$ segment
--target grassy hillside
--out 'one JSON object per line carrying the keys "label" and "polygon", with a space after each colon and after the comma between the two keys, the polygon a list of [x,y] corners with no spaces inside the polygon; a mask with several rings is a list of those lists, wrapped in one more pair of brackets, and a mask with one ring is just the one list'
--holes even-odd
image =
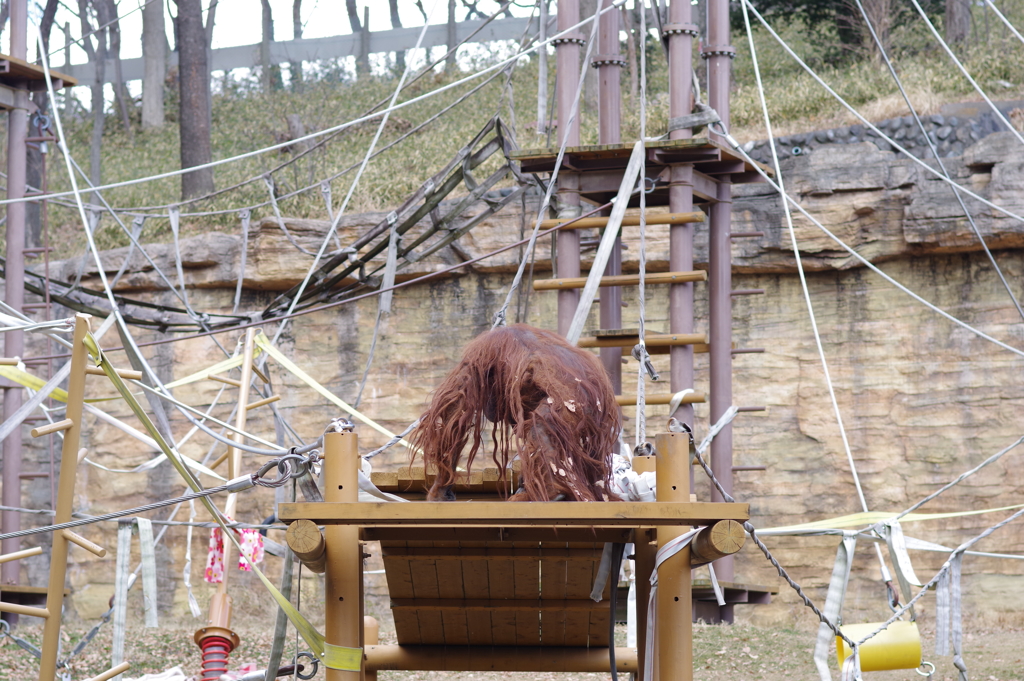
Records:
{"label": "grassy hillside", "polygon": [[[371,162],[348,206],[349,212],[391,208],[441,166],[497,112],[517,127],[520,147],[544,146],[545,137],[535,132],[537,77],[535,62],[524,62],[515,69],[508,91],[501,75],[448,113]],[[286,115],[297,114],[309,132],[354,119],[392,92],[398,78],[378,78],[354,83],[327,76],[299,93],[283,90],[264,95],[252,83],[219,82],[213,108],[214,158],[224,158],[287,139]],[[874,120],[907,113],[887,70],[869,53],[841,49],[834,30],[806,28],[799,20],[772,19],[782,36],[846,99]],[[853,118],[805,73],[764,30],[756,30],[755,40],[776,135],[852,122]],[[892,33],[893,55],[916,106],[924,113],[934,112],[944,102],[979,99],[919,20],[907,22]],[[103,150],[102,179],[107,183],[173,170],[178,167],[178,133],[175,101],[168,101],[168,123],[162,130],[125,132],[115,112],[108,115]],[[280,194],[313,184],[315,189],[281,203],[284,215],[323,218],[326,214],[318,181],[360,161],[376,131],[376,120],[350,129],[274,176]],[[975,38],[962,54],[965,64],[994,100],[1024,98],[1024,45],[991,16],[986,30],[975,6]],[[765,137],[747,37],[736,33],[735,90],[732,106],[732,130],[740,141]],[[225,215],[185,219],[185,230],[237,229],[235,209],[268,200],[265,182],[259,180],[184,210],[232,211]],[[379,149],[455,101],[484,80],[478,79],[394,113],[378,145]],[[649,70],[648,132],[655,136],[665,129],[667,114],[667,70],[660,46],[652,41],[647,47]],[[110,191],[105,195],[114,206],[122,208],[167,204],[179,199],[179,182],[174,178]],[[216,186],[220,189],[263,174],[294,156],[293,151],[275,151],[215,169]],[[63,114],[74,157],[86,168],[92,117],[76,103]],[[54,205],[50,213],[54,234],[63,254],[78,252],[82,244],[76,211]],[[639,133],[639,104],[629,96],[629,74],[623,69],[624,140]],[[468,74],[426,76],[403,93],[403,102]],[[102,247],[125,245],[128,241],[112,221],[104,217],[98,236]],[[69,188],[59,155],[50,156],[50,188]],[[167,220],[151,220],[146,225],[145,240],[159,240],[169,237]],[[335,209],[341,204],[354,172],[332,181]],[[584,143],[596,141],[596,113],[583,110]],[[1024,2],[1002,3],[1015,25],[1024,25]],[[254,219],[273,214],[268,206],[254,210]]]}

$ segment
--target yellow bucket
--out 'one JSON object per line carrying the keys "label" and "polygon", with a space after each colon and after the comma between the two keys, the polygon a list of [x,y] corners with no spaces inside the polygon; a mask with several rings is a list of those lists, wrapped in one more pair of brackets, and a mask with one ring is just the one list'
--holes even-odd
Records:
{"label": "yellow bucket", "polygon": [[[921,666],[922,650],[919,631],[916,622],[896,621],[859,647],[861,670],[865,672],[907,669],[916,669]],[[853,641],[858,641],[878,628],[883,623],[866,623],[841,626],[841,631]],[[853,653],[842,638],[837,637],[837,653],[840,670],[846,658]]]}

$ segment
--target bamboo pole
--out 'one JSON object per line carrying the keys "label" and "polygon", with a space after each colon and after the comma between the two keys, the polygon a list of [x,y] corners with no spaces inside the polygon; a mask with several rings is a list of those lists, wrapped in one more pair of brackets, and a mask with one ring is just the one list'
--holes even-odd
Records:
{"label": "bamboo pole", "polygon": [[[254,349],[255,329],[250,327],[246,332],[243,350],[243,361],[241,365],[241,378],[237,400],[239,405],[247,405],[249,398]],[[229,467],[227,478],[232,479],[240,475],[242,451],[235,447],[228,447],[227,458]],[[232,543],[225,537],[224,546],[224,577],[218,588],[217,593],[226,595],[230,563]],[[225,515],[234,521],[237,505],[237,493],[230,493],[225,504]],[[235,426],[238,431],[245,431],[248,411],[244,408],[237,409]],[[243,436],[238,432],[232,433],[231,438],[236,442],[242,443]],[[228,607],[228,622],[222,625],[229,628],[230,620],[230,601]]]}
{"label": "bamboo pole", "polygon": [[[327,568],[326,575],[325,639],[330,644],[354,648],[363,646],[362,577],[362,551],[359,542],[359,529],[354,526],[328,525],[325,530]],[[324,438],[324,461],[323,465],[324,497],[326,502],[357,502],[359,458],[357,435],[350,433],[327,433]],[[362,678],[362,673],[327,669],[326,681],[355,681]]]}
{"label": "bamboo pole", "polygon": [[[61,453],[61,462],[55,512],[53,523],[60,524],[71,520],[78,460],[88,356],[85,341],[90,329],[90,315],[76,314],[71,353],[71,368],[69,376],[67,406],[65,415],[73,424],[65,431]],[[44,628],[38,681],[51,681],[55,678],[57,661],[68,554],[68,541],[63,533],[53,532],[49,577],[47,590],[46,611],[55,615],[47,618]]]}
{"label": "bamboo pole", "polygon": [[[659,570],[657,601],[657,619],[655,630],[658,671],[654,676],[660,681],[692,681],[692,620],[690,548],[686,547],[662,563]],[[657,465],[656,469],[658,502],[689,502],[689,475],[690,463],[688,435],[683,433],[667,433],[656,436]],[[658,549],[686,532],[686,528],[677,526],[662,526],[657,528]]]}

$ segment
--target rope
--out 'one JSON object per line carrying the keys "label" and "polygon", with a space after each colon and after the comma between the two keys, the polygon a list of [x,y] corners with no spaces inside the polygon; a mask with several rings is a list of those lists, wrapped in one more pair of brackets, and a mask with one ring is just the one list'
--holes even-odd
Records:
{"label": "rope", "polygon": [[[856,4],[862,15],[866,25],[899,90],[941,171],[946,178],[952,180],[951,176],[939,154],[932,137],[928,133],[904,88],[902,82],[873,26],[861,0],[855,0]],[[967,207],[961,195],[953,184],[951,189],[984,251],[1021,317],[1024,319],[1024,311],[1012,290],[1002,270],[996,261],[980,231],[973,216]]]}
{"label": "rope", "polygon": [[389,441],[382,446],[362,456],[365,459],[370,459],[392,447],[401,441],[415,429],[420,423],[420,419],[417,419],[404,430],[390,439]]}
{"label": "rope", "polygon": [[[545,48],[554,41],[566,36],[608,11],[616,10],[627,0],[614,0],[609,6],[597,12],[594,16],[583,20],[543,42],[518,52],[507,58],[458,80],[421,95],[397,104],[387,109],[353,119],[347,122],[293,139],[234,156],[200,165],[149,176],[94,187],[95,190],[107,190],[175,177],[191,172],[212,168],[257,156],[264,153],[275,151],[352,127],[390,113],[414,105],[494,71],[499,71],[509,64],[516,63],[523,57]],[[76,190],[70,190],[20,198],[0,200],[0,205],[20,202],[39,201],[75,195]],[[43,62],[48,65],[48,61],[44,56]]]}
{"label": "rope", "polygon": [[[592,50],[595,43],[598,29],[598,18],[605,10],[601,10],[600,5],[592,18],[593,22],[590,38],[587,43],[576,90],[567,121],[559,124],[559,132],[562,139],[553,169],[529,240],[525,250],[532,253],[538,237],[541,224],[548,209],[556,186],[571,128],[578,115],[579,104]],[[527,264],[527,258],[521,258],[517,270],[502,306],[493,316],[492,329],[506,325],[506,314],[514,295],[521,283]],[[626,0],[614,0],[607,9],[616,7]],[[581,26],[586,22],[581,22],[576,26]],[[563,31],[559,36],[569,32]]]}
{"label": "rope", "polygon": [[[863,125],[871,130],[879,137],[906,156],[928,173],[942,181],[953,185],[964,194],[1005,215],[1016,220],[1024,222],[1024,217],[996,204],[965,187],[954,182],[950,179],[943,176],[940,172],[924,161],[915,157],[905,148],[872,123],[837,93],[809,66],[804,62],[782,38],[774,30],[752,4],[747,0],[742,0],[743,3],[787,53],[820,85],[839,103],[860,121]],[[749,161],[749,156],[744,155]]]}
{"label": "rope", "polygon": [[[788,194],[784,194],[786,200],[828,237],[863,265],[881,277],[890,284],[916,301],[960,327],[981,338],[1015,354],[1024,357],[1024,351],[1009,345],[979,330],[936,306],[894,279],[864,257],[825,227],[794,198]],[[744,160],[753,166],[769,185],[778,191],[779,187],[770,176],[761,169],[753,159],[742,149],[742,145],[734,139],[722,125],[716,124],[721,128],[723,137]]]}
{"label": "rope", "polygon": [[[853,456],[836,396],[814,311],[813,305],[810,295],[791,212],[788,203],[783,199],[783,206],[802,291],[831,403],[862,510],[867,513],[869,509]],[[785,195],[785,187],[765,96],[761,76],[760,67],[745,1],[741,6],[750,50],[763,118],[765,123],[780,194]],[[876,553],[880,564],[883,580],[887,582],[891,581],[879,546],[875,544]]]}
{"label": "rope", "polygon": [[973,78],[937,30],[917,0],[911,0],[911,2],[922,18],[930,31],[963,75],[989,106],[995,115],[1020,142],[1024,145],[1024,138],[1008,120]]}
{"label": "rope", "polygon": [[1000,19],[1019,40],[1024,44],[1024,37],[1011,23],[995,5],[991,0],[985,0],[986,5],[993,10]]}
{"label": "rope", "polygon": [[[646,330],[646,303],[645,288],[646,266],[646,194],[645,190],[646,175],[642,168],[639,181],[641,189],[639,196],[640,223],[639,228],[639,252],[638,256],[639,276],[637,296],[638,300],[638,342],[631,353],[638,360],[637,379],[635,454],[642,454],[646,443],[646,412],[645,414],[647,368],[650,362],[645,340]],[[646,50],[642,44],[640,51],[639,101],[640,105],[640,138],[642,142],[646,138],[647,94]],[[640,14],[640,35],[647,37],[646,13],[646,3],[642,3]],[[651,374],[652,379],[657,380],[657,374]]]}

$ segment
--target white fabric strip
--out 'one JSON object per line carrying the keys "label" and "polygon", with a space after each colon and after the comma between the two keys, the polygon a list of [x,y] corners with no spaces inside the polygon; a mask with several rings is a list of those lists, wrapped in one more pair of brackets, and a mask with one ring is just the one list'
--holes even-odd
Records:
{"label": "white fabric strip", "polygon": [[158,628],[158,595],[156,578],[155,547],[151,521],[148,518],[135,518],[139,532],[141,567],[144,607],[145,627],[150,628]]}
{"label": "white fabric strip", "polygon": [[[851,571],[853,557],[857,541],[857,531],[846,531],[838,548],[823,610],[824,615],[832,622],[838,624]],[[828,660],[830,647],[834,637],[833,631],[825,623],[820,623],[814,653],[814,659],[821,681],[832,681]]]}

